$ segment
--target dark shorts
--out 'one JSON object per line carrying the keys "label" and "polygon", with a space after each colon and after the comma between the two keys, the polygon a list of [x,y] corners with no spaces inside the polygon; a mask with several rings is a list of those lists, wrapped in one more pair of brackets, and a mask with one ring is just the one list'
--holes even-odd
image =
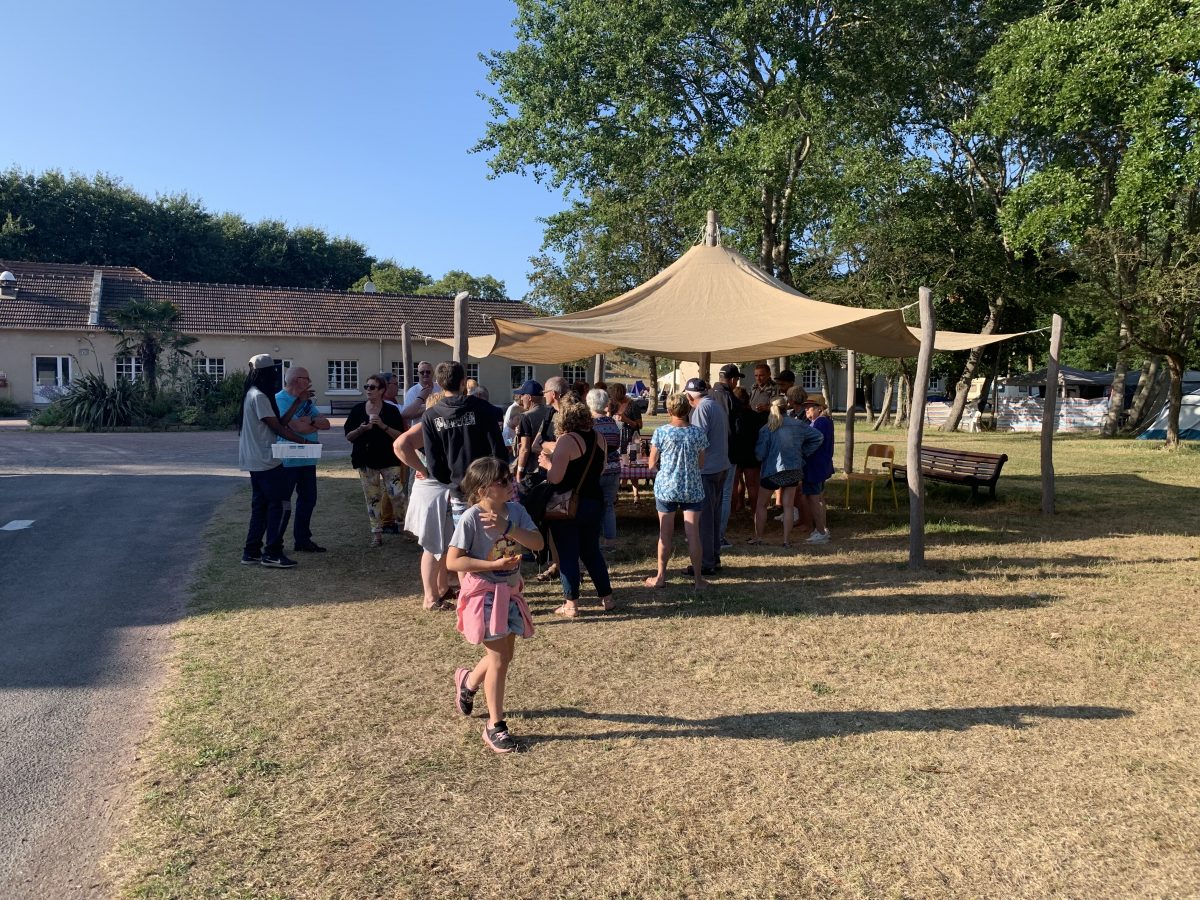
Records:
{"label": "dark shorts", "polygon": [[824,491],[826,481],[812,482],[806,480],[802,482],[802,494],[808,496],[816,496],[821,495]]}
{"label": "dark shorts", "polygon": [[678,511],[700,511],[703,506],[703,501],[696,502],[692,503],[660,500],[656,498],[655,502],[658,513],[663,514],[672,514]]}
{"label": "dark shorts", "polygon": [[786,470],[775,473],[773,476],[764,477],[760,479],[760,486],[771,491],[800,484],[802,480],[802,470]]}

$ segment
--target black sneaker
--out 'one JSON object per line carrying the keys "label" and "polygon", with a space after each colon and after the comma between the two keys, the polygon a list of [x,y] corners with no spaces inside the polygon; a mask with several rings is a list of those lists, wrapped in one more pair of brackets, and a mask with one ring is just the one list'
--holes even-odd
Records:
{"label": "black sneaker", "polygon": [[294,546],[294,552],[321,553],[327,552],[325,548],[318,545],[314,542],[310,541],[308,543]]}
{"label": "black sneaker", "polygon": [[470,716],[473,711],[473,705],[476,692],[468,689],[466,685],[470,670],[464,667],[459,667],[456,671],[454,676],[455,688],[455,705],[458,712],[464,716]]}
{"label": "black sneaker", "polygon": [[398,523],[390,523],[382,526],[382,532],[390,534],[397,535],[401,532]]}
{"label": "black sneaker", "polygon": [[262,558],[261,553],[257,554],[246,552],[244,552],[240,562],[244,565],[257,565],[261,563]]}
{"label": "black sneaker", "polygon": [[495,727],[486,724],[483,730],[483,742],[492,750],[497,753],[524,752],[527,747],[508,732],[506,722],[498,721]]}
{"label": "black sneaker", "polygon": [[297,562],[287,557],[281,553],[279,556],[272,556],[264,553],[261,558],[261,564],[263,567],[276,568],[290,568],[298,566]]}

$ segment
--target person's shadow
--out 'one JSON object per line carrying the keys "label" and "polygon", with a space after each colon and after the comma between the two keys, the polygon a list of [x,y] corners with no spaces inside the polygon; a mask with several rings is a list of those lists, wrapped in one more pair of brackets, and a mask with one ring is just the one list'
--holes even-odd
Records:
{"label": "person's shadow", "polygon": [[629,737],[645,738],[716,737],[755,740],[804,741],[831,737],[889,731],[962,731],[981,725],[992,725],[1015,729],[1032,727],[1041,719],[1111,720],[1132,715],[1132,710],[1100,706],[1005,705],[988,707],[942,708],[895,711],[785,711],[733,714],[700,719],[640,714],[591,712],[572,707],[523,711],[523,717],[533,720],[552,719],[574,719],[616,723],[627,727],[575,734],[522,734],[529,741],[606,741]]}

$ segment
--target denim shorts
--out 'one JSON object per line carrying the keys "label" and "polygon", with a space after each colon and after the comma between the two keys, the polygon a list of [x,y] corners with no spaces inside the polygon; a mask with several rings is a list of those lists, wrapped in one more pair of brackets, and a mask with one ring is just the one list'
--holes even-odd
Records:
{"label": "denim shorts", "polygon": [[678,511],[701,511],[703,506],[703,501],[693,502],[666,501],[656,498],[655,503],[657,512],[661,514],[672,514]]}
{"label": "denim shorts", "polygon": [[817,496],[823,494],[825,487],[825,481],[816,482],[812,482],[805,480],[802,484],[802,493],[806,496]]}

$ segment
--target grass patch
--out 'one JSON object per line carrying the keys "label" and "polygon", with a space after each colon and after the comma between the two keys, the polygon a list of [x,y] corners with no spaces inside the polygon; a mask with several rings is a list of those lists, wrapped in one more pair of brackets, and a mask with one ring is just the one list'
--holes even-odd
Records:
{"label": "grass patch", "polygon": [[[610,559],[622,610],[563,622],[549,615],[560,599],[549,585],[528,589],[539,633],[519,646],[509,682],[510,725],[534,746],[521,757],[495,758],[480,743],[480,718],[467,722],[451,713],[451,674],[477,657],[455,632],[449,615],[421,611],[417,548],[397,539],[372,552],[358,482],[344,462],[322,465],[316,533],[332,552],[284,573],[239,566],[246,496],[220,509],[206,536],[213,552],[197,581],[191,615],[175,631],[175,673],[159,725],[148,742],[138,813],[110,866],[127,897],[648,897],[1185,896],[1200,884],[1200,767],[1197,763],[1200,677],[1200,525],[1195,451],[1164,454],[1144,443],[1065,438],[1056,444],[1059,515],[1041,518],[1036,435],[937,435],[929,443],[1009,453],[997,503],[970,504],[966,489],[930,489],[926,570],[907,572],[907,508],[831,510],[832,545],[788,552],[777,546],[734,549],[710,593],[694,599],[680,577],[659,594],[636,586],[653,567],[653,501],[622,499],[621,547]],[[743,514],[730,527],[735,544],[750,534]],[[869,438],[900,445],[904,434],[882,430]]]}

